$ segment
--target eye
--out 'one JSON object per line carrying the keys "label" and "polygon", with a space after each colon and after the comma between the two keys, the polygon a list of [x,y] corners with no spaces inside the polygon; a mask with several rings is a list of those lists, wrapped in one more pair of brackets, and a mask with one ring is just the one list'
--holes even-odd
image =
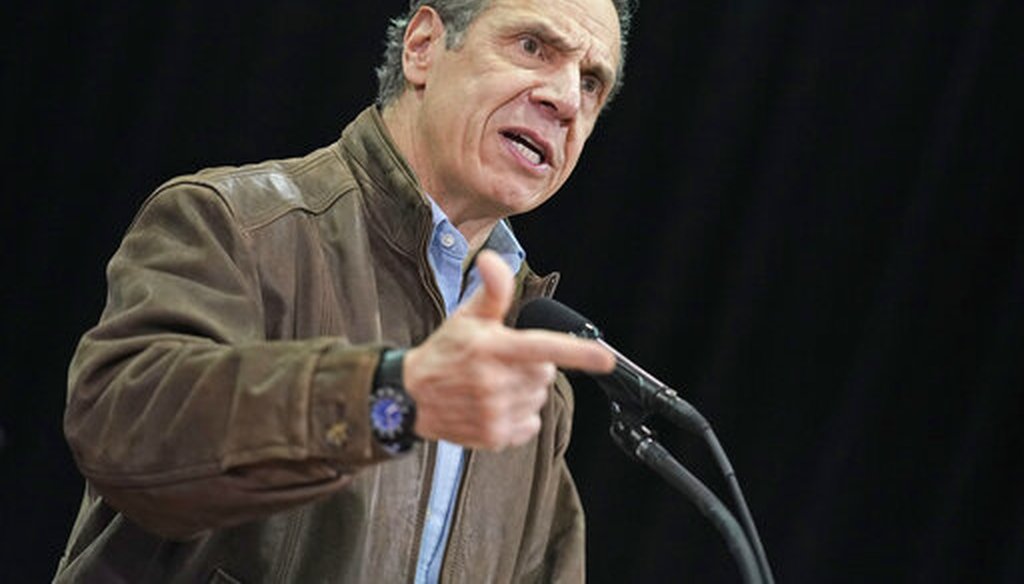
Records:
{"label": "eye", "polygon": [[584,93],[592,95],[599,95],[603,87],[603,83],[596,77],[592,75],[586,75],[581,78],[581,89]]}
{"label": "eye", "polygon": [[527,54],[533,56],[539,56],[541,53],[541,43],[535,37],[529,36],[525,36],[519,39],[520,48]]}

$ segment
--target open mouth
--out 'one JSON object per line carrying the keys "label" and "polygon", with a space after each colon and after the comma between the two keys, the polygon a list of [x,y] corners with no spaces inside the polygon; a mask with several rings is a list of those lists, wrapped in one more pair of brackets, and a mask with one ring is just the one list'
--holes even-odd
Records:
{"label": "open mouth", "polygon": [[507,130],[501,132],[502,136],[509,140],[513,147],[527,160],[536,165],[540,165],[545,163],[547,159],[543,147],[532,140],[529,136],[512,131]]}

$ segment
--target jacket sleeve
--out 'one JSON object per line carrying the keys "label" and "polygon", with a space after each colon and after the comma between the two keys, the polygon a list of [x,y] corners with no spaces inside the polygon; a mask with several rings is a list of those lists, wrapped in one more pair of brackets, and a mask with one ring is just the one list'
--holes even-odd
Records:
{"label": "jacket sleeve", "polygon": [[257,272],[248,235],[238,228],[227,206],[212,189],[194,185],[159,191],[144,205],[108,266],[108,301],[100,322],[82,337],[71,364],[64,431],[81,472],[109,504],[149,530],[168,538],[184,538],[210,528],[235,524],[326,495],[342,487],[357,469],[390,456],[374,444],[368,425],[368,394],[380,347],[349,347],[332,338],[285,341],[267,340]]}

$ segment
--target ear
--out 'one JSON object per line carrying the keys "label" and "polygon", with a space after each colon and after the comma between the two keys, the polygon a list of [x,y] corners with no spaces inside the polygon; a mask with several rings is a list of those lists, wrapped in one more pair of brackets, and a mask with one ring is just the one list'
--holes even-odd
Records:
{"label": "ear", "polygon": [[416,90],[425,86],[435,53],[439,50],[444,50],[444,42],[445,32],[443,23],[438,13],[432,8],[428,6],[423,6],[415,14],[407,25],[403,41],[403,71],[406,79]]}

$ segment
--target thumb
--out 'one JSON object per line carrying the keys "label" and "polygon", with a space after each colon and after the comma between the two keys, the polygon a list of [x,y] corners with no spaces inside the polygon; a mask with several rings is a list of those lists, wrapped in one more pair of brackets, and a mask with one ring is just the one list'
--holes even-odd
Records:
{"label": "thumb", "polygon": [[482,250],[476,257],[475,263],[481,282],[480,288],[476,290],[472,297],[459,308],[457,313],[484,319],[502,321],[511,304],[514,291],[514,276],[509,268],[496,252],[489,250]]}

